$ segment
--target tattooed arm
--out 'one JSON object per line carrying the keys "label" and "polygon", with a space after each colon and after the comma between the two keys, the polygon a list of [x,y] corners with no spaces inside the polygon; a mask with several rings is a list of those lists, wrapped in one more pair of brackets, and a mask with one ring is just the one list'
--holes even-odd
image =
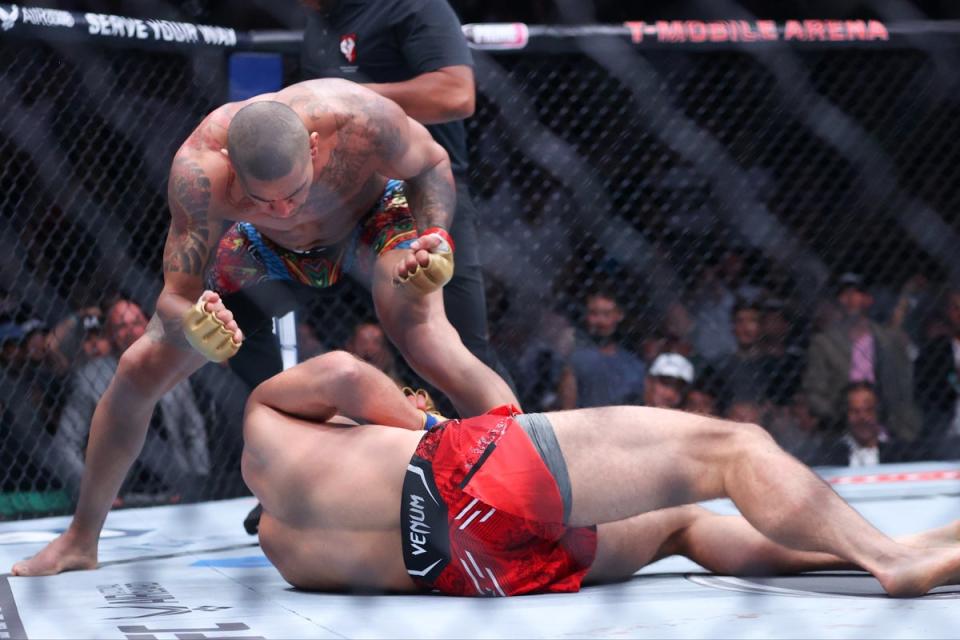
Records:
{"label": "tattooed arm", "polygon": [[[212,182],[209,173],[210,162],[204,161],[213,154],[182,149],[175,157],[171,169],[168,185],[168,201],[171,219],[163,254],[164,287],[157,301],[157,311],[148,328],[148,333],[156,339],[190,348],[181,331],[181,318],[186,310],[196,302],[203,290],[203,274],[223,230],[223,221],[211,214]],[[214,162],[220,160],[214,155]]]}
{"label": "tattooed arm", "polygon": [[382,175],[406,180],[408,186],[407,193],[413,215],[420,230],[438,226],[448,229],[452,221],[456,199],[456,195],[450,161],[444,148],[436,143],[424,126],[407,116],[399,106],[378,96],[368,102],[367,114],[381,165],[378,170]]}

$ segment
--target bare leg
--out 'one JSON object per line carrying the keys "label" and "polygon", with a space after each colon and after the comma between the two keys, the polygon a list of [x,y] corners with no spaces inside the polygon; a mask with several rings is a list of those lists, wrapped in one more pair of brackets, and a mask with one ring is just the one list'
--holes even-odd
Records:
{"label": "bare leg", "polygon": [[[755,529],[741,516],[718,515],[694,504],[646,513],[621,521],[603,524],[598,527],[598,550],[596,559],[587,576],[587,582],[595,583],[625,580],[648,564],[672,555],[687,557],[711,572],[723,575],[781,575],[823,570],[856,569],[861,567],[831,554],[790,549],[774,542]],[[898,538],[898,542],[924,548],[937,548],[947,543],[960,544],[956,536],[959,521],[945,527]]]}
{"label": "bare leg", "polygon": [[206,361],[191,350],[158,341],[156,332],[159,322],[154,317],[147,332],[121,356],[117,372],[96,408],[92,420],[78,502],[73,520],[65,532],[30,559],[16,563],[11,571],[16,576],[48,575],[75,569],[91,569],[97,566],[97,544],[104,521],[126,475],[142,449],[154,407],[161,396]]}
{"label": "bare leg", "polygon": [[721,497],[731,497],[751,526],[776,543],[791,550],[829,554],[868,570],[894,595],[918,595],[940,584],[960,580],[960,547],[921,551],[895,542],[868,523],[810,470],[780,449],[761,427],[731,423],[675,411],[638,407],[613,407],[549,414],[570,473],[573,490],[572,525],[613,522],[653,510]]}
{"label": "bare leg", "polygon": [[390,251],[378,258],[373,282],[373,297],[379,318],[387,334],[413,369],[449,397],[462,417],[478,415],[498,405],[519,403],[508,385],[491,369],[484,364],[465,347],[459,335],[449,322],[444,311],[442,290],[424,296],[411,286],[394,287],[393,276],[396,266],[407,253],[403,251]]}
{"label": "bare leg", "polygon": [[960,520],[955,520],[949,524],[935,529],[905,536],[899,537],[896,540],[902,544],[923,548],[931,548],[956,544],[960,544]]}
{"label": "bare leg", "polygon": [[616,522],[603,524],[598,527],[598,550],[596,559],[587,576],[587,581],[594,583],[615,581],[627,579],[646,565],[672,555],[685,556],[711,572],[723,575],[776,575],[828,569],[851,568],[856,566],[829,554],[792,550],[777,544],[761,534],[740,516],[721,516],[694,504],[651,512]]}

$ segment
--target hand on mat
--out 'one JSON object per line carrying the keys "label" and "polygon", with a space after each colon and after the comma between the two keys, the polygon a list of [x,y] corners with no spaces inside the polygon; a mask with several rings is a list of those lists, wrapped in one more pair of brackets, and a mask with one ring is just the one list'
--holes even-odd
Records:
{"label": "hand on mat", "polygon": [[434,227],[427,230],[410,245],[411,252],[398,264],[394,279],[395,286],[411,285],[423,294],[430,293],[443,287],[452,277],[454,269],[453,253],[454,249],[453,241],[448,232],[440,227]]}
{"label": "hand on mat", "polygon": [[219,295],[211,291],[204,291],[197,303],[183,315],[183,331],[186,338],[193,348],[213,362],[222,362],[236,354],[243,340],[243,335],[232,314],[224,305]]}

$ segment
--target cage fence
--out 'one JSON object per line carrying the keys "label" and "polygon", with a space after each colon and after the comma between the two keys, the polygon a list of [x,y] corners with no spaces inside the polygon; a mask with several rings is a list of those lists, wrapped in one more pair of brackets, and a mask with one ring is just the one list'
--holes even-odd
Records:
{"label": "cage fence", "polygon": [[[943,350],[960,332],[958,205],[960,40],[957,35],[885,28],[886,38],[834,42],[811,37],[788,41],[783,24],[769,42],[697,42],[689,25],[569,29],[468,25],[476,54],[477,112],[468,122],[471,170],[487,289],[490,337],[527,411],[551,410],[600,398],[644,404],[650,376],[628,377],[631,366],[651,374],[658,354],[677,353],[693,366],[685,394],[706,396],[710,412],[764,424],[801,458],[843,436],[846,387],[825,375],[841,345],[831,342],[861,314],[869,318],[880,420],[907,460],[958,457],[956,365]],[[0,207],[2,315],[0,519],[69,512],[77,489],[92,398],[102,392],[112,370],[104,339],[103,303],[127,295],[150,315],[161,284],[160,263],[168,221],[165,200],[167,170],[175,150],[205,114],[228,99],[227,60],[235,46],[271,50],[271,43],[240,33],[216,43],[172,42],[161,48],[34,29],[17,36],[18,26],[0,35]],[[240,418],[248,389],[224,366],[209,364],[154,415],[147,450],[120,495],[127,506],[242,496]],[[312,340],[301,355],[343,347],[357,325],[374,314],[364,283],[346,282],[297,315]],[[593,352],[620,352],[616,366],[597,368]],[[295,57],[285,48],[285,79],[299,78]],[[174,436],[163,427],[172,420],[185,427]]]}

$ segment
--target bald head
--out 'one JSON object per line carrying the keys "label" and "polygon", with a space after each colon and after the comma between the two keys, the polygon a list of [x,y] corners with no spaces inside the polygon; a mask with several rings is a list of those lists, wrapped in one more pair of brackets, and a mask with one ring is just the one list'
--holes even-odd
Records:
{"label": "bald head", "polygon": [[245,106],[235,114],[229,126],[227,136],[227,147],[230,159],[240,177],[263,181],[271,181],[287,176],[295,169],[300,168],[309,157],[310,148],[309,133],[297,114],[287,105],[273,101],[258,101]]}

